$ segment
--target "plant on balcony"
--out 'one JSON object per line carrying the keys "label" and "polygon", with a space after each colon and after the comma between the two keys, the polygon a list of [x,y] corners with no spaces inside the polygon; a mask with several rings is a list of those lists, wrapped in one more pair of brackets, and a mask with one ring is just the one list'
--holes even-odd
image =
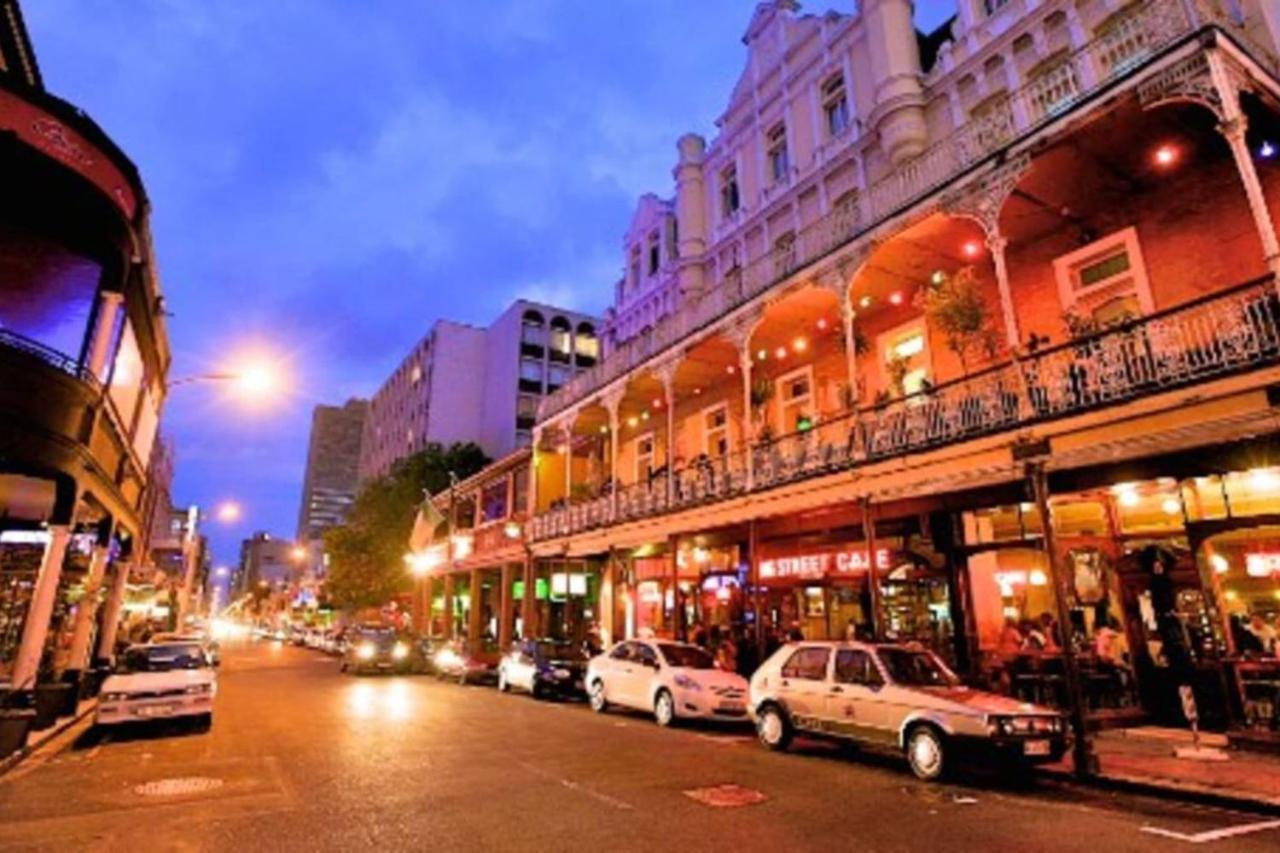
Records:
{"label": "plant on balcony", "polygon": [[909,371],[909,363],[907,358],[895,353],[889,356],[886,362],[886,371],[892,396],[905,397],[905,382],[906,376]]}
{"label": "plant on balcony", "polygon": [[769,379],[761,377],[754,381],[750,393],[751,415],[758,444],[767,444],[773,441],[772,428],[766,415],[766,409],[775,392],[774,385]]}
{"label": "plant on balcony", "polygon": [[930,327],[941,333],[948,347],[958,358],[965,376],[969,371],[969,358],[979,354],[989,359],[995,358],[1000,340],[992,325],[987,303],[983,296],[974,268],[967,265],[952,276],[940,271],[935,274],[923,291],[922,306]]}

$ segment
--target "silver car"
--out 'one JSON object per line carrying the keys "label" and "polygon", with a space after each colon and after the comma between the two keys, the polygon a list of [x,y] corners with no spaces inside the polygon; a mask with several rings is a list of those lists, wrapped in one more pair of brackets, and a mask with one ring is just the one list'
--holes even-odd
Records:
{"label": "silver car", "polygon": [[796,732],[894,749],[903,752],[916,776],[925,780],[939,779],[958,760],[997,757],[1019,765],[1059,761],[1066,749],[1065,722],[1057,711],[965,687],[936,656],[922,647],[852,642],[803,642],[784,645],[755,672],[750,683],[749,710],[762,743],[773,750],[785,750]]}

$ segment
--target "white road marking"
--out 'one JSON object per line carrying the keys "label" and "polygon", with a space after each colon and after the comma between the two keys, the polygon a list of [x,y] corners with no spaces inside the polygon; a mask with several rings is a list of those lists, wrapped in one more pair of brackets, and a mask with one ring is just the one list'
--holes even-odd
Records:
{"label": "white road marking", "polygon": [[563,787],[585,795],[619,810],[631,811],[635,807],[624,801],[584,786],[572,780],[564,778],[531,764],[522,761],[517,763],[523,768],[530,772],[543,778],[556,781]]}
{"label": "white road marking", "polygon": [[1280,829],[1280,820],[1273,820],[1257,823],[1240,825],[1190,834],[1182,833],[1153,826],[1145,825],[1140,828],[1141,832],[1182,841],[1193,844],[1209,843],[1238,836],[1276,829]]}

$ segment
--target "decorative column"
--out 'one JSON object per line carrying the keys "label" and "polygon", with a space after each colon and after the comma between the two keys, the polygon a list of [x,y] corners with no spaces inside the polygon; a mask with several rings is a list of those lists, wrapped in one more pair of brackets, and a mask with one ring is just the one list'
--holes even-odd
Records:
{"label": "decorative column", "polygon": [[123,293],[103,290],[99,293],[98,308],[88,352],[88,368],[99,380],[105,382],[111,354],[110,350],[114,331],[123,303]]}
{"label": "decorative column", "polygon": [[609,475],[611,483],[610,492],[610,520],[616,520],[618,516],[619,496],[621,481],[618,470],[618,460],[620,421],[620,406],[624,396],[625,388],[612,392],[602,400],[608,416],[609,468]]}
{"label": "decorative column", "polygon": [[527,639],[536,637],[535,584],[534,562],[532,555],[527,555],[522,568],[523,594],[521,602],[522,638]]}
{"label": "decorative column", "polygon": [[876,641],[883,641],[885,633],[884,628],[878,568],[876,556],[877,549],[874,510],[870,497],[865,495],[862,500],[864,537],[866,542],[868,558],[868,588],[871,610],[871,626],[873,637]]}
{"label": "decorative column", "polygon": [[514,578],[513,564],[508,563],[502,565],[500,578],[501,588],[499,600],[500,606],[498,637],[499,650],[504,651],[511,645],[513,639],[514,607],[514,599],[512,593]]}
{"label": "decorative column", "polygon": [[743,452],[746,483],[746,489],[749,493],[754,487],[754,462],[752,444],[752,408],[751,401],[753,365],[750,348],[751,337],[760,320],[762,311],[737,319],[725,333],[726,338],[735,346],[739,356],[738,370],[741,376],[743,399],[743,411],[741,437],[741,448]]}
{"label": "decorative column", "polygon": [[126,559],[118,559],[114,564],[115,572],[103,615],[102,626],[97,645],[97,659],[105,661],[114,659],[114,652],[124,600],[132,563]]}
{"label": "decorative column", "polygon": [[71,524],[53,524],[48,527],[49,539],[46,544],[32,593],[12,673],[11,682],[15,690],[28,690],[34,687],[39,669],[62,570],[71,534]]}
{"label": "decorative column", "polygon": [[467,638],[470,643],[474,644],[479,642],[482,626],[482,613],[481,602],[483,595],[483,589],[480,568],[473,568],[470,573],[470,584]]}
{"label": "decorative column", "polygon": [[673,505],[675,498],[675,405],[674,378],[677,365],[674,360],[660,365],[655,369],[655,374],[662,384],[666,426],[665,455],[666,481],[666,503],[669,508]]}
{"label": "decorative column", "polygon": [[76,610],[71,644],[69,652],[67,669],[83,671],[88,667],[92,634],[99,603],[99,596],[103,579],[110,555],[109,541],[110,531],[104,531],[106,540],[101,539],[93,548],[84,587],[84,594]]}
{"label": "decorative column", "polygon": [[527,487],[527,512],[530,519],[534,518],[538,512],[538,487],[539,463],[542,452],[542,446],[543,432],[541,428],[536,428],[532,431],[530,474]]}
{"label": "decorative column", "polygon": [[565,504],[566,508],[572,505],[573,481],[572,463],[574,454],[573,439],[573,428],[577,418],[577,412],[571,412],[562,426],[562,432],[564,444],[565,470]]}
{"label": "decorative column", "polygon": [[444,633],[445,639],[455,639],[454,579],[451,566],[447,566],[444,578],[443,603],[445,620]]}
{"label": "decorative column", "polygon": [[1007,268],[1006,251],[1008,241],[999,231],[998,226],[993,226],[993,230],[986,236],[986,244],[991,254],[996,278],[1007,344],[1011,353],[1019,352],[1021,339],[1012,297]]}
{"label": "decorative column", "polygon": [[1280,242],[1277,238],[1277,233],[1255,165],[1246,141],[1247,118],[1242,112],[1220,124],[1218,129],[1229,145],[1244,188],[1254,222],[1259,234],[1267,267],[1274,279],[1273,284],[1280,293]]}

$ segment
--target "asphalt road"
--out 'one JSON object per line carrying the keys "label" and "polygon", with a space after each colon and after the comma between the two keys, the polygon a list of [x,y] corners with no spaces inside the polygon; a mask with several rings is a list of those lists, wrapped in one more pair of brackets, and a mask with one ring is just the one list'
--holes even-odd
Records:
{"label": "asphalt road", "polygon": [[[755,743],[748,729],[658,728],[646,717],[619,713],[595,716],[583,704],[543,703],[481,687],[464,688],[420,677],[353,677],[339,674],[336,661],[302,649],[260,644],[225,650],[214,726],[209,733],[175,730],[67,736],[70,748],[38,755],[0,779],[0,850],[346,850],[367,848],[461,850],[936,850],[1165,850],[1186,846],[1262,851],[1280,848],[1280,827],[1258,828],[1268,818],[1042,782],[1014,788],[980,780],[948,785],[920,785],[897,760],[844,752],[828,745],[799,743],[787,754],[771,754]],[[732,784],[759,794],[760,802],[732,807],[711,807],[687,795],[692,790]]]}

